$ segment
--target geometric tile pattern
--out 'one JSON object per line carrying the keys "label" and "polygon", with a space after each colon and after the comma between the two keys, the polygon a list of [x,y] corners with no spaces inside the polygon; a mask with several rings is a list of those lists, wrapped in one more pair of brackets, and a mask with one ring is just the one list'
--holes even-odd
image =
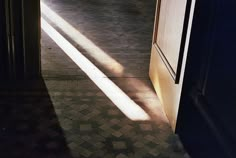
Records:
{"label": "geometric tile pattern", "polygon": [[[60,86],[63,90],[64,84],[63,80],[59,83],[55,84],[56,81],[49,81],[45,80],[48,89],[53,90],[52,93],[49,91],[53,104],[56,109],[56,113],[64,133],[73,157],[117,157],[138,157],[142,158],[149,157],[171,157],[182,158],[185,153],[181,144],[176,136],[172,132],[169,125],[165,121],[157,123],[154,121],[134,121],[130,120],[103,94],[98,93],[99,89],[94,86],[91,81],[88,80],[77,83],[78,92],[74,91],[69,93],[68,91],[61,92]],[[91,82],[85,89],[81,88],[84,82]],[[57,89],[61,93],[56,93],[54,89]]]}
{"label": "geometric tile pattern", "polygon": [[155,0],[144,1],[138,0],[125,1],[109,0],[43,0],[46,4],[81,32],[109,55],[125,67],[123,74],[119,75],[102,66],[101,62],[109,62],[104,60],[98,61],[91,57],[88,52],[84,51],[54,25],[54,27],[103,72],[130,98],[148,113],[151,118],[151,121],[133,121],[126,117],[86,75],[78,66],[74,64],[56,44],[43,32],[41,41],[42,47],[42,70],[43,80],[37,80],[24,83],[15,83],[15,85],[3,82],[0,86],[0,157],[5,158],[189,158],[177,136],[172,132],[159,101],[153,89],[148,76],[148,71],[150,55],[150,47],[152,35],[153,19],[155,7]]}
{"label": "geometric tile pattern", "polygon": [[[169,126],[166,122],[157,123],[154,121],[134,121],[130,120],[120,111],[116,108],[114,104],[103,95],[99,94],[94,90],[94,94],[87,93],[87,95],[74,95],[84,91],[84,89],[80,89],[78,84],[78,92],[71,92],[60,90],[60,84],[48,84],[53,82],[45,80],[46,85],[41,81],[37,81],[29,86],[26,84],[21,84],[17,90],[13,89],[7,89],[1,88],[0,111],[0,130],[0,138],[1,144],[0,155],[7,158],[19,158],[23,157],[36,158],[42,157],[63,158],[98,158],[107,157],[111,158],[116,157],[121,158],[125,157],[132,158],[150,158],[154,157],[163,158],[183,158],[186,154],[181,144],[178,139],[172,132]],[[92,90],[95,87],[91,86]],[[36,87],[31,85],[38,85]],[[28,89],[24,89],[28,86]]]}

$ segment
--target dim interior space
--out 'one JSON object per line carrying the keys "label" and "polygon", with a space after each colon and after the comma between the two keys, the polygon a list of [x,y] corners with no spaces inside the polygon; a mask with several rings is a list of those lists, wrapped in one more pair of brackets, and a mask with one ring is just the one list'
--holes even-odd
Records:
{"label": "dim interior space", "polygon": [[7,158],[211,158],[234,158],[236,154],[235,150],[236,144],[235,108],[236,86],[234,82],[236,78],[234,56],[235,46],[234,42],[236,23],[234,12],[236,8],[236,3],[229,0],[224,1],[184,0],[177,1],[143,0],[118,1],[114,0],[18,0],[5,0],[0,2],[0,132],[0,157]]}

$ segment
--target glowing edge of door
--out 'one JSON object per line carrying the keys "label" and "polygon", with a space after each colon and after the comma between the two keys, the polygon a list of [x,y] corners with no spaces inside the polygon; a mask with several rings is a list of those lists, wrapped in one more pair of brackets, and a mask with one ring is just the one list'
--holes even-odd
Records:
{"label": "glowing edge of door", "polygon": [[[176,126],[179,107],[181,93],[182,91],[182,87],[185,69],[188,49],[191,31],[194,12],[196,0],[192,0],[191,6],[188,23],[185,45],[182,63],[181,72],[180,77],[179,84],[175,84],[167,68],[160,57],[157,49],[156,49],[154,43],[152,46],[151,57],[149,73],[152,83],[159,98],[166,114],[173,131],[175,131]],[[155,25],[154,23],[154,27],[155,29]],[[153,37],[155,37],[154,34]],[[157,22],[156,20],[155,23]]]}

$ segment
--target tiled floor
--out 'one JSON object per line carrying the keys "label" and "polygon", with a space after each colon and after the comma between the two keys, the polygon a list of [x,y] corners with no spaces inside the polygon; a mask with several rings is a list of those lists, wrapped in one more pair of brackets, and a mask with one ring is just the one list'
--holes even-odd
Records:
{"label": "tiled floor", "polygon": [[[49,12],[42,16],[105,74],[109,80],[116,84],[128,97],[137,104],[150,116],[150,120],[140,121],[129,119],[102,91],[53,41],[43,30],[42,32],[42,69],[43,79],[39,81],[32,81],[14,85],[10,88],[7,84],[1,88],[0,111],[0,157],[7,158],[155,158],[183,158],[188,157],[177,137],[172,132],[148,77],[148,73],[155,1],[151,0],[147,1],[137,0],[124,1],[110,0],[43,0],[46,5],[91,41],[91,50],[71,37],[69,28],[65,30],[57,24],[58,20],[50,19]],[[117,100],[123,99],[117,94],[113,94]],[[121,67],[123,71],[116,71],[117,64]],[[105,58],[102,52],[110,56]],[[93,49],[98,51],[94,55]],[[94,80],[99,80],[96,75]],[[95,49],[95,45],[100,49]]]}

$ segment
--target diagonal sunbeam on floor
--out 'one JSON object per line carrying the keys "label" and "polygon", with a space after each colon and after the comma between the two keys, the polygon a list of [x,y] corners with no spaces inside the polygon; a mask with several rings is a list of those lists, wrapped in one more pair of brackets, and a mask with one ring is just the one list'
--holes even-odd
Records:
{"label": "diagonal sunbeam on floor", "polygon": [[101,63],[99,64],[101,64],[114,73],[120,76],[123,74],[124,68],[124,67],[100,48],[94,44],[91,40],[84,36],[80,31],[76,29],[70,24],[48,7],[42,2],[41,3],[41,11],[43,14],[45,16],[52,21],[56,23],[57,27],[58,27],[65,33],[75,42],[81,47],[85,50],[95,59]]}
{"label": "diagonal sunbeam on floor", "polygon": [[[62,17],[55,12],[45,4],[46,3],[41,2],[41,7],[42,13],[46,19],[47,19],[59,29],[63,33],[71,40],[77,45],[84,49],[88,54],[90,56],[94,59],[105,68],[108,70],[117,77],[122,77],[129,78],[129,81],[126,80],[124,83],[126,85],[120,85],[121,87],[123,86],[127,86],[135,88],[138,91],[147,91],[149,92],[147,97],[156,97],[156,95],[152,89],[145,84],[141,80],[137,78],[132,74],[124,71],[125,69],[117,60],[108,55],[107,52],[105,52],[98,46],[94,44],[94,42],[89,39],[85,36],[76,28],[69,23]],[[139,105],[141,105],[144,110],[148,113],[152,120],[158,122],[161,120],[167,122],[167,121],[166,117],[162,114],[164,113],[160,103],[151,103],[148,101],[144,99],[144,95],[143,94],[135,93],[133,96],[137,99],[133,100]]]}
{"label": "diagonal sunbeam on floor", "polygon": [[83,55],[70,43],[58,32],[49,24],[42,18],[41,21],[41,27],[65,53],[83,70],[86,74],[100,89],[117,107],[118,108],[130,119],[134,121],[145,121],[150,120],[150,116],[138,105],[132,100],[116,85],[102,72],[92,63]]}

